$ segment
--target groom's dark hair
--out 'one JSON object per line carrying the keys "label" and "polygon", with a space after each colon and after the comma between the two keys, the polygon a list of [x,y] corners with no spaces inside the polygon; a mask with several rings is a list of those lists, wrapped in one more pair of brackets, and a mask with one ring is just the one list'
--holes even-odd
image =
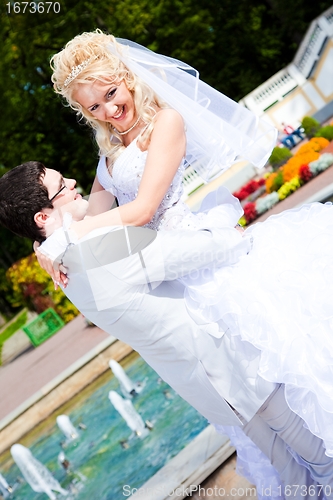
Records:
{"label": "groom's dark hair", "polygon": [[43,230],[37,226],[34,219],[34,215],[38,212],[46,208],[54,208],[49,199],[47,189],[43,184],[43,180],[45,173],[45,167],[42,163],[35,161],[29,161],[14,168],[3,175],[0,179],[0,223],[11,231],[20,236],[29,238],[35,241],[41,242],[45,240],[45,235]]}

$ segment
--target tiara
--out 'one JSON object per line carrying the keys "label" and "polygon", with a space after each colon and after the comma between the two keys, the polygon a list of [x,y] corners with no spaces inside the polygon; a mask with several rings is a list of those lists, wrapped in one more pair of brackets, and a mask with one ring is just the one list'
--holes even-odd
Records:
{"label": "tiara", "polygon": [[96,56],[92,56],[85,60],[80,64],[76,66],[73,66],[70,73],[66,79],[64,83],[64,87],[67,87],[92,61],[98,58],[98,55],[94,55]]}

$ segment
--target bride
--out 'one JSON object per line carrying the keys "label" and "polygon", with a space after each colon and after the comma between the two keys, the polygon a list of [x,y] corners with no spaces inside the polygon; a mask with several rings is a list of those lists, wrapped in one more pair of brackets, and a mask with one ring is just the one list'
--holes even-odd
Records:
{"label": "bride", "polygon": [[[242,212],[239,202],[224,188],[210,194],[204,201],[199,213],[193,214],[181,200],[183,172],[189,164],[205,179],[226,168],[240,155],[260,167],[266,163],[276,139],[275,130],[267,123],[202,82],[194,69],[179,61],[155,54],[140,46],[127,41],[120,41],[97,30],[74,37],[51,61],[55,91],[63,96],[79,117],[93,128],[100,153],[100,157],[89,206],[90,216],[109,210],[116,197],[119,207],[113,211],[114,224],[145,226],[158,230],[191,229],[214,226],[236,227]],[[214,322],[219,325],[217,338],[227,329],[243,340],[250,342],[262,351],[259,374],[268,381],[284,384],[287,402],[293,411],[301,416],[313,433],[324,440],[327,455],[333,456],[333,401],[332,397],[333,311],[332,307],[333,287],[333,244],[332,209],[329,205],[313,204],[271,218],[263,224],[257,224],[243,232],[252,242],[252,250],[234,266],[221,268],[218,272],[199,279],[193,277],[186,280],[186,297],[188,308],[198,322]],[[60,272],[39,256],[41,263],[55,279],[59,280]]]}

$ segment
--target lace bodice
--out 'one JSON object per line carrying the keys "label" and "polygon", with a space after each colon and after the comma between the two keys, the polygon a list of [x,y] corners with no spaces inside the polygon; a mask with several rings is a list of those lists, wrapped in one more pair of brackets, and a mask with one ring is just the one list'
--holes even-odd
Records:
{"label": "lace bodice", "polygon": [[[107,168],[105,157],[101,157],[97,169],[97,174],[100,184],[117,198],[119,205],[123,205],[134,200],[137,196],[147,157],[147,151],[141,151],[134,139],[116,160],[114,164],[111,176]],[[178,227],[184,216],[191,212],[186,204],[181,201],[181,196],[183,192],[182,183],[183,174],[185,169],[183,161],[179,167],[173,180],[158,209],[153,218],[145,227],[157,230],[163,228],[172,229],[170,228]]]}

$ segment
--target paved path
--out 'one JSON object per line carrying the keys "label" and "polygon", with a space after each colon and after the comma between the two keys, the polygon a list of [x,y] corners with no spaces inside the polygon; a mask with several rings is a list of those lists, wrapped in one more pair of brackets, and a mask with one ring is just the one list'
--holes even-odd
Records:
{"label": "paved path", "polygon": [[87,327],[83,317],[80,315],[69,323],[53,336],[38,347],[23,354],[7,365],[0,368],[0,420],[1,420],[77,361],[109,336],[103,331],[96,327]]}
{"label": "paved path", "polygon": [[239,476],[236,472],[236,463],[237,461],[236,454],[234,454],[228,459],[207,478],[202,482],[196,491],[191,497],[191,500],[222,500],[228,498],[231,500],[257,500],[256,488],[251,484],[243,476]]}

